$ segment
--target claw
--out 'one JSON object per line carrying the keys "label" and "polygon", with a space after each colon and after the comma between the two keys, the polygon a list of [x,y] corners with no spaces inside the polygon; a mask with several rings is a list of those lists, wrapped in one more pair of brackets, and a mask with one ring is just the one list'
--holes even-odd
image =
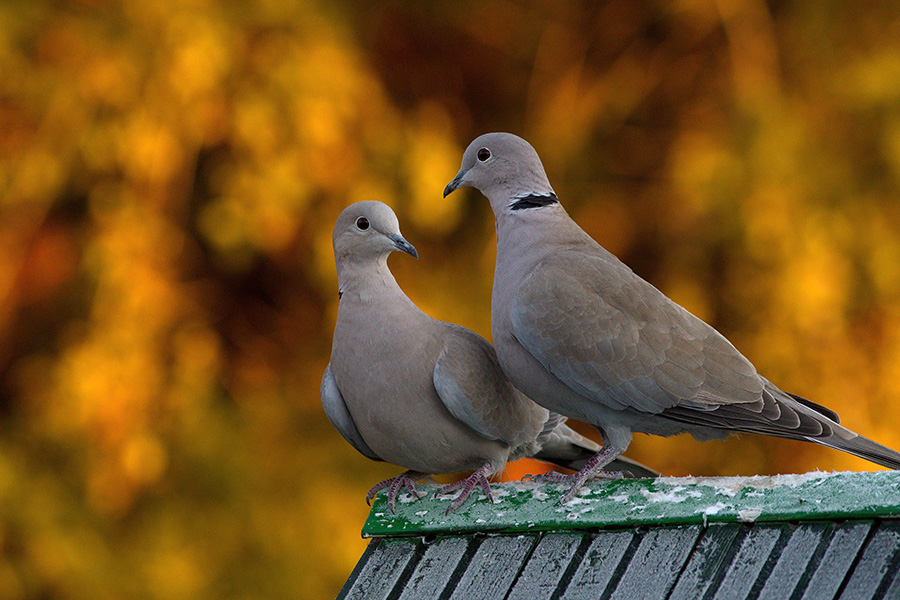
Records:
{"label": "claw", "polygon": [[417,481],[427,476],[427,474],[413,471],[407,471],[391,478],[386,479],[376,484],[367,492],[366,497],[367,505],[371,505],[371,502],[380,490],[388,488],[388,505],[392,514],[396,514],[396,499],[402,489],[406,488],[415,499],[420,499],[421,496],[416,485]]}
{"label": "claw", "polygon": [[464,503],[466,499],[470,496],[477,484],[482,490],[492,504],[494,500],[491,490],[488,476],[491,472],[490,464],[485,464],[474,472],[468,477],[464,479],[448,485],[442,486],[435,492],[433,497],[458,490],[462,490],[450,504],[445,512],[445,516],[456,509]]}
{"label": "claw", "polygon": [[614,480],[624,478],[626,474],[622,471],[602,471],[604,467],[623,452],[611,446],[604,446],[597,454],[592,457],[578,473],[570,474],[564,474],[552,471],[544,474],[534,475],[527,475],[522,479],[540,483],[563,484],[571,484],[571,488],[560,499],[560,504],[566,504],[576,495],[585,482],[592,479]]}

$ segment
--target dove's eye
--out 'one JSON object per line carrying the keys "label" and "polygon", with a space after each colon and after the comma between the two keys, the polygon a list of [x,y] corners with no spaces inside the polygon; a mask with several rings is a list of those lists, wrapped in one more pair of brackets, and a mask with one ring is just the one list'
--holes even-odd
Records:
{"label": "dove's eye", "polygon": [[480,148],[477,153],[477,158],[480,162],[484,162],[491,158],[491,151],[487,148]]}
{"label": "dove's eye", "polygon": [[364,217],[361,217],[356,220],[356,226],[361,230],[366,230],[368,229],[370,225],[368,220]]}

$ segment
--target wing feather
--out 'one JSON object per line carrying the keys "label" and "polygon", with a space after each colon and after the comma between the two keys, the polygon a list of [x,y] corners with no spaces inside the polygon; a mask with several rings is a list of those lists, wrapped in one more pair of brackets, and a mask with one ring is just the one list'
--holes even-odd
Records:
{"label": "wing feather", "polygon": [[706,405],[751,404],[758,401],[763,390],[763,381],[749,362],[723,337],[708,325],[671,301],[607,252],[588,253],[568,250],[550,256],[534,270],[522,284],[510,314],[513,332],[522,345],[551,373],[584,396],[613,408],[630,409],[656,414],[683,404],[687,410],[707,410]]}
{"label": "wing feather", "polygon": [[338,387],[329,362],[324,372],[320,387],[320,395],[324,411],[329,420],[347,442],[363,455],[372,460],[382,461],[371,449],[364,440],[358,430]]}
{"label": "wing feather", "polygon": [[535,440],[547,419],[548,412],[529,400],[513,387],[503,374],[493,347],[485,340],[473,332],[453,324],[445,324],[450,330],[433,372],[433,382],[440,398],[452,415],[488,439],[499,440],[514,446]]}

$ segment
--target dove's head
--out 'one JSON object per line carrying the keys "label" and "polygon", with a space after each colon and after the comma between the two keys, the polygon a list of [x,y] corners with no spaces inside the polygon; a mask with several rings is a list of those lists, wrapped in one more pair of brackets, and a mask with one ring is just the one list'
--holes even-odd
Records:
{"label": "dove's head", "polygon": [[548,180],[538,154],[528,142],[517,136],[507,133],[489,133],[477,137],[464,152],[460,171],[444,190],[444,198],[459,187],[474,187],[487,196],[496,215],[508,211],[539,207],[557,203],[556,196]]}
{"label": "dove's head", "polygon": [[333,244],[336,261],[339,265],[345,262],[385,259],[392,251],[400,251],[417,258],[417,250],[401,235],[397,218],[389,205],[376,201],[363,201],[351,205],[344,209],[338,218],[333,233]]}

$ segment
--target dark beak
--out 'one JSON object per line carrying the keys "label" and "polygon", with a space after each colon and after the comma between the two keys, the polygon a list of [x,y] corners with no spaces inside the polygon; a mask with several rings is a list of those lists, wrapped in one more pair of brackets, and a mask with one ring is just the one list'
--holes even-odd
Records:
{"label": "dark beak", "polygon": [[406,239],[399,235],[394,234],[386,236],[392,241],[395,248],[400,251],[408,254],[417,260],[418,254],[414,246],[409,243]]}
{"label": "dark beak", "polygon": [[466,170],[461,169],[452,181],[448,183],[443,192],[443,197],[445,197],[454,191],[461,186],[462,179],[466,173]]}

